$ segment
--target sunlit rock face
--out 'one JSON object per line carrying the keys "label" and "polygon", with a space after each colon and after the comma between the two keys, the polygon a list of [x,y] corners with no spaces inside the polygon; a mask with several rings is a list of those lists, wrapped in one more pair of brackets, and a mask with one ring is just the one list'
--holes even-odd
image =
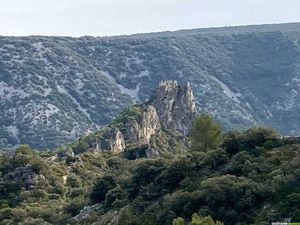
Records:
{"label": "sunlit rock face", "polygon": [[102,138],[100,139],[99,144],[97,148],[102,151],[106,151],[116,153],[123,152],[125,148],[125,143],[123,135],[118,129],[108,129],[104,134]]}
{"label": "sunlit rock face", "polygon": [[125,125],[124,129],[120,130],[116,128],[109,128],[105,131],[100,139],[96,145],[96,149],[104,152],[108,152],[119,153],[124,151],[126,147],[126,144],[148,144],[150,141],[152,135],[159,133],[161,127],[158,116],[156,110],[153,106],[150,105],[145,107],[142,117],[138,120],[134,120],[128,121]]}
{"label": "sunlit rock face", "polygon": [[196,111],[195,100],[192,89],[191,85],[188,81],[185,85],[180,85],[177,81],[171,80],[167,80],[165,81],[161,81],[154,95],[150,100],[149,103],[155,107],[161,123],[165,128],[177,130],[186,135],[190,133],[192,123],[196,115]]}
{"label": "sunlit rock face", "polygon": [[161,146],[157,146],[156,143],[155,138],[166,135],[162,127],[175,130],[181,133],[179,136],[183,137],[189,133],[191,129],[192,123],[196,115],[195,101],[190,83],[186,83],[185,85],[180,85],[175,81],[162,81],[152,96],[150,100],[142,104],[133,106],[116,118],[112,124],[102,130],[95,139],[95,143],[90,144],[90,150],[115,153],[125,152],[126,157],[132,159],[143,157],[158,157],[160,154]]}
{"label": "sunlit rock face", "polygon": [[146,144],[149,143],[151,136],[159,132],[160,128],[161,128],[159,118],[156,112],[156,110],[153,106],[149,105],[150,106],[146,106],[144,113],[143,113],[141,121],[139,122],[135,120],[127,122],[125,126],[126,127],[125,132],[125,134],[126,142],[135,143],[135,142],[140,143]]}

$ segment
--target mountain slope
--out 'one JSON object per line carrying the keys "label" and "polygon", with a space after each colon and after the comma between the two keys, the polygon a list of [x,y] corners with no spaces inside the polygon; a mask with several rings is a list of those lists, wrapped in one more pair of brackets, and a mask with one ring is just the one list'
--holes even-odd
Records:
{"label": "mountain slope", "polygon": [[299,42],[300,38],[300,23],[288,24],[202,29],[113,37],[83,37],[79,38],[63,37],[0,37],[0,66],[1,124],[0,131],[1,145],[26,143],[39,148],[56,146],[78,137],[84,132],[95,129],[110,122],[115,115],[133,102],[142,102],[149,98],[152,89],[163,79],[175,79],[181,82],[191,81],[199,110],[209,112],[227,128],[244,128],[258,123],[276,128],[284,134],[300,135],[300,100],[299,96],[300,66]]}

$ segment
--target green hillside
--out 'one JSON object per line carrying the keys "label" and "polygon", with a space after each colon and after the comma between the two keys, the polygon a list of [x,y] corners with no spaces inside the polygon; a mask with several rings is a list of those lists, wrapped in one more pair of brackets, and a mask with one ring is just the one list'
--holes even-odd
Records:
{"label": "green hillside", "polygon": [[19,145],[15,151],[5,151],[0,154],[0,225],[28,225],[43,224],[64,225],[68,224],[93,225],[193,225],[224,224],[229,225],[252,224],[266,225],[276,221],[299,221],[300,209],[300,137],[282,137],[275,129],[255,127],[242,131],[224,132],[221,125],[207,114],[195,114],[195,101],[190,84],[183,85],[173,81],[163,81],[148,102],[131,106],[116,117],[109,125],[54,150],[35,150],[26,145]]}
{"label": "green hillside", "polygon": [[[6,225],[11,224],[26,225],[43,224],[76,224],[87,225],[91,224],[130,225],[163,225],[178,224],[190,221],[193,214],[193,224],[203,224],[199,221],[211,221],[206,215],[225,224],[269,224],[275,221],[300,221],[300,188],[300,164],[300,142],[299,138],[280,138],[274,130],[262,128],[253,128],[243,132],[234,132],[226,133],[220,147],[215,148],[204,151],[198,148],[189,149],[180,147],[182,141],[177,141],[171,149],[179,148],[183,151],[173,151],[154,158],[139,158],[132,159],[127,153],[131,149],[127,149],[122,153],[103,153],[86,149],[80,154],[72,154],[72,150],[76,150],[79,144],[88,143],[89,137],[84,138],[72,144],[54,151],[37,151],[23,145],[18,147],[15,153],[0,154],[0,224]],[[162,130],[162,134],[156,143],[160,143],[159,149],[163,150],[163,146],[168,146],[174,134]]]}
{"label": "green hillside", "polygon": [[208,112],[227,129],[241,129],[257,124],[273,127],[284,135],[299,135],[300,131],[299,64],[299,53],[300,27],[299,23],[236,27],[201,29],[112,37],[82,37],[78,38],[33,36],[27,37],[0,37],[0,114],[0,145],[2,150],[21,143],[26,143],[36,148],[53,148],[76,139],[82,135],[110,123],[117,114],[135,102],[142,102],[149,98],[153,89],[161,79],[175,79],[181,82],[191,81],[200,112]]}

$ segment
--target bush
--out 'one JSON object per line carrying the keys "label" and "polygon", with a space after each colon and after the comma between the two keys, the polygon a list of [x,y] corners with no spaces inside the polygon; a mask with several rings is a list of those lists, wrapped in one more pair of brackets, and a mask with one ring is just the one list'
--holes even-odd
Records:
{"label": "bush", "polygon": [[[214,222],[214,221],[210,216],[202,217],[196,214],[193,214],[192,217],[191,221],[187,224],[190,225],[220,225],[224,224],[218,221]],[[173,219],[172,225],[184,225],[185,223],[184,219],[180,217]]]}
{"label": "bush", "polygon": [[249,152],[252,156],[258,156],[262,153],[264,149],[267,150],[271,149],[277,146],[279,141],[278,140],[278,134],[276,130],[268,128],[258,127],[254,127],[242,132],[230,132],[226,134],[222,146],[228,154],[235,154],[241,151],[245,151]]}
{"label": "bush", "polygon": [[105,199],[105,207],[109,208],[110,207],[114,206],[114,208],[118,208],[122,206],[125,202],[126,204],[127,194],[120,186],[118,186],[113,189],[107,192]]}
{"label": "bush", "polygon": [[112,176],[106,176],[98,178],[93,188],[92,189],[90,196],[91,201],[94,203],[100,203],[104,201],[105,200],[105,196],[109,190],[110,190],[116,187],[116,182]]}
{"label": "bush", "polygon": [[82,209],[87,205],[87,201],[83,198],[82,197],[78,197],[76,198],[75,198],[68,202],[64,207],[64,211],[67,213],[71,214],[73,217],[79,214],[81,209]]}

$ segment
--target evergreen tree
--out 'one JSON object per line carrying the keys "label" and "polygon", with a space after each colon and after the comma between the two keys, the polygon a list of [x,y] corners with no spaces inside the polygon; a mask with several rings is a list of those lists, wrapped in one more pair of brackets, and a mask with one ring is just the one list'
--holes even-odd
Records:
{"label": "evergreen tree", "polygon": [[198,151],[204,151],[206,152],[207,150],[214,149],[220,145],[223,139],[223,132],[221,126],[212,119],[212,117],[206,114],[201,114],[194,122],[192,129],[192,135],[191,133],[192,143],[192,149]]}

